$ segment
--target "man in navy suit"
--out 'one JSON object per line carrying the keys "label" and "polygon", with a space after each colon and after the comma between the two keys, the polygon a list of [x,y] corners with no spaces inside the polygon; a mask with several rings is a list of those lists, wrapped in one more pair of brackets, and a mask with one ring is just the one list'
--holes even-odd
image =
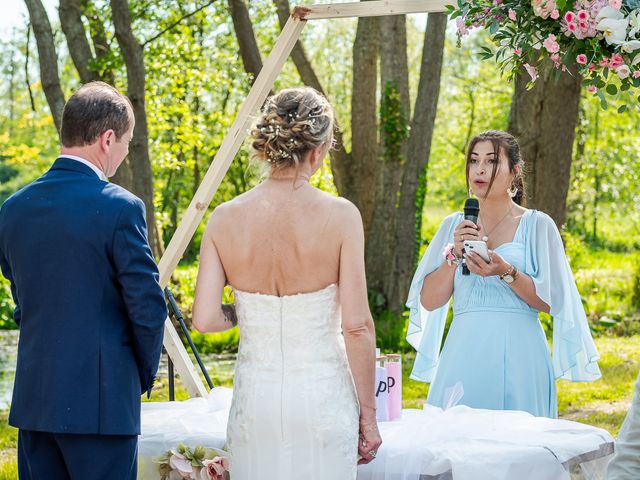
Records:
{"label": "man in navy suit", "polygon": [[129,100],[110,85],[94,81],[80,88],[64,106],[61,131],[62,152],[48,172],[10,197],[0,209],[0,268],[10,283],[16,307],[14,317],[20,328],[17,365],[9,423],[19,428],[18,457],[20,480],[127,480],[136,478],[137,458],[137,436],[140,432],[140,394],[150,394],[162,347],[163,327],[167,312],[156,264],[148,244],[143,201],[124,189],[105,180],[114,173],[127,155],[135,121]]}

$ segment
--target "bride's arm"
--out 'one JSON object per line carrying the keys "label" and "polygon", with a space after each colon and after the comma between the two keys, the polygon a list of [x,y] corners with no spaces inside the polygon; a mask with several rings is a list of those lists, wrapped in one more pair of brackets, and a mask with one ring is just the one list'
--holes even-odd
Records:
{"label": "bride's arm", "polygon": [[193,325],[199,332],[218,332],[230,329],[235,326],[235,309],[233,305],[222,305],[223,290],[226,283],[226,276],[217,250],[213,238],[213,232],[215,221],[215,214],[213,214],[202,237],[199,262],[199,267],[195,291],[195,295],[193,307]]}
{"label": "bride's arm", "polygon": [[364,259],[364,233],[360,213],[353,204],[345,202],[339,230],[344,234],[340,254],[340,266],[339,279],[342,326],[349,363],[354,380],[360,407],[360,427],[361,439],[359,443],[359,452],[362,458],[361,463],[367,463],[372,460],[371,451],[376,452],[381,442],[377,428],[375,405],[375,328],[368,304]]}

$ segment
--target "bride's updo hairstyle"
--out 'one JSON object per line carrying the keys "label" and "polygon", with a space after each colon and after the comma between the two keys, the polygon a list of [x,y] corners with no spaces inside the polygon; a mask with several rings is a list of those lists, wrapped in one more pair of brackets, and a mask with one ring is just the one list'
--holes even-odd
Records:
{"label": "bride's updo hairstyle", "polygon": [[298,166],[306,153],[322,145],[332,142],[335,125],[335,116],[333,108],[324,96],[309,86],[282,90],[268,99],[258,120],[251,132],[252,139],[252,158],[267,162],[272,171]]}

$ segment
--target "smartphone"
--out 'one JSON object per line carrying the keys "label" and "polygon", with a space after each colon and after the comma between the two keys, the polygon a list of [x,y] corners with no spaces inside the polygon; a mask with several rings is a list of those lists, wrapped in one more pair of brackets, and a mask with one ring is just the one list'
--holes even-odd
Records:
{"label": "smartphone", "polygon": [[469,253],[470,252],[474,252],[482,258],[489,264],[491,260],[489,255],[487,246],[485,241],[479,240],[465,240],[463,243],[465,252]]}

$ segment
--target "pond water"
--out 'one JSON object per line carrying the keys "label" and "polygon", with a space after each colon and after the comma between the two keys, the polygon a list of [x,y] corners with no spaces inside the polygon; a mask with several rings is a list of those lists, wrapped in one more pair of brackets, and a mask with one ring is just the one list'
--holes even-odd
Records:
{"label": "pond water", "polygon": [[[15,373],[17,354],[17,348],[19,333],[17,330],[0,330],[0,410],[9,408],[11,400]],[[218,385],[222,382],[226,382],[232,379],[236,361],[236,354],[223,354],[221,355],[211,354],[202,356],[203,362],[214,384]],[[164,353],[161,358],[160,366],[158,372],[158,376],[160,380],[164,380],[167,375],[167,357]],[[199,372],[199,367],[195,366]]]}

